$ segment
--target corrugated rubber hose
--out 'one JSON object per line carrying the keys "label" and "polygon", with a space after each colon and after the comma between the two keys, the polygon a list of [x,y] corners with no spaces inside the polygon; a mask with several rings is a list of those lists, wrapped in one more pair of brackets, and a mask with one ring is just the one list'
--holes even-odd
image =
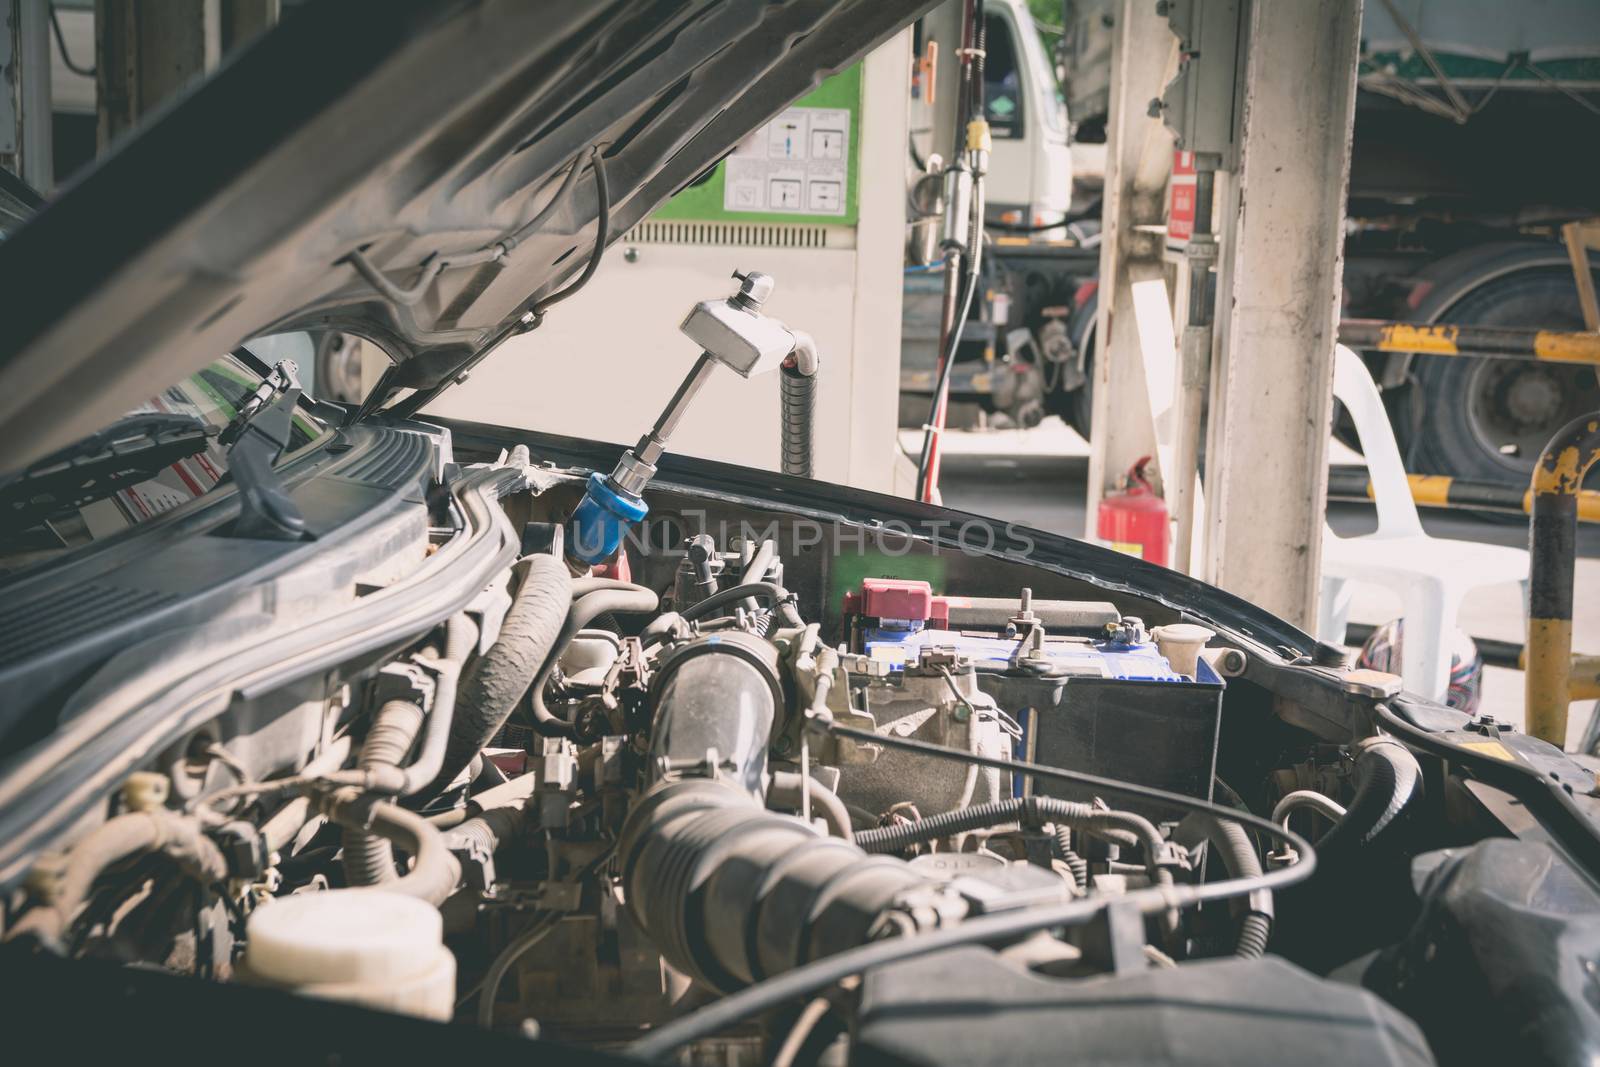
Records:
{"label": "corrugated rubber hose", "polygon": [[1076,885],[1082,889],[1087,889],[1089,874],[1087,861],[1072,848],[1072,832],[1069,826],[1062,824],[1054,824],[1054,840],[1058,856],[1068,868]]}
{"label": "corrugated rubber hose", "polygon": [[[1236,879],[1260,877],[1263,869],[1253,843],[1241,824],[1202,815],[1191,815],[1182,822],[1175,836],[1180,840],[1196,840],[1201,835],[1212,844],[1229,877]],[[1271,933],[1273,911],[1271,891],[1262,890],[1249,894],[1246,915],[1241,922],[1234,954],[1241,958],[1258,958],[1263,955]]]}
{"label": "corrugated rubber hose", "polygon": [[796,346],[794,352],[784,361],[780,375],[781,413],[781,469],[784,474],[809,478],[813,476],[813,446],[815,401],[819,363],[814,342],[809,335],[795,331]]}
{"label": "corrugated rubber hose", "polygon": [[456,708],[442,765],[425,792],[432,796],[444,790],[503,726],[553,650],[571,605],[571,579],[564,561],[552,556],[536,555],[527,560],[527,570],[502,623],[498,639],[461,676],[456,699]]}
{"label": "corrugated rubber hose", "polygon": [[1159,832],[1148,820],[1134,813],[1099,809],[1089,804],[1041,796],[1006,799],[933,815],[914,821],[863,831],[856,834],[856,844],[869,853],[898,852],[912,845],[971,831],[1019,821],[1040,825],[1052,822],[1120,841],[1131,835],[1145,851],[1152,865],[1159,859],[1164,841]]}
{"label": "corrugated rubber hose", "polygon": [[[417,704],[404,700],[391,700],[383,705],[375,714],[358,758],[357,768],[364,771],[398,766],[409,752],[423,721],[424,713]],[[381,885],[398,880],[392,845],[388,840],[365,829],[347,829],[343,835],[343,864],[348,884],[352,886]]]}
{"label": "corrugated rubber hose", "polygon": [[[411,870],[382,885],[382,889],[417,897],[438,907],[455,891],[460,876],[459,864],[446,847],[441,833],[422,816],[390,802],[377,802],[357,788],[347,787],[317,796],[314,802],[330,820],[346,829],[365,829],[408,852],[413,856]],[[359,887],[345,891],[364,892],[367,888]]]}

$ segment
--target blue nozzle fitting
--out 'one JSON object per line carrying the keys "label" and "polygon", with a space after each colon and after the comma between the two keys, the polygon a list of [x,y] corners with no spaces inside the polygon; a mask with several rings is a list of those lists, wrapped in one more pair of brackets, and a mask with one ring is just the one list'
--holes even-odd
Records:
{"label": "blue nozzle fitting", "polygon": [[588,479],[586,494],[573,513],[568,523],[566,538],[566,554],[574,560],[592,566],[606,561],[615,554],[628,527],[644,518],[649,506],[638,496],[619,487],[606,476],[594,472]]}

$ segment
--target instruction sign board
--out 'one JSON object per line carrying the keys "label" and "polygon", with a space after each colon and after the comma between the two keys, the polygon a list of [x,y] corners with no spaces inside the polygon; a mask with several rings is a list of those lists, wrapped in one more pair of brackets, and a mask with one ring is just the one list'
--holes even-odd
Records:
{"label": "instruction sign board", "polygon": [[723,209],[729,212],[772,212],[840,218],[844,215],[851,118],[849,109],[792,106],[744,140],[735,149],[726,162]]}
{"label": "instruction sign board", "polygon": [[862,69],[859,62],[830,77],[748,135],[722,161],[692,181],[650,215],[652,219],[736,223],[787,223],[854,226],[857,220],[861,119]]}

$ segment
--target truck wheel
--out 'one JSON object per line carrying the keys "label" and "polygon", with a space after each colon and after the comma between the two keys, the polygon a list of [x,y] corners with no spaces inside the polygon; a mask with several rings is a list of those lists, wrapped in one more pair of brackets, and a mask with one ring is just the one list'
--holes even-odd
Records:
{"label": "truck wheel", "polygon": [[1074,347],[1084,354],[1082,366],[1084,380],[1082,385],[1069,391],[1052,390],[1045,399],[1047,410],[1058,415],[1086,441],[1091,438],[1094,382],[1095,378],[1096,330],[1098,299],[1098,284],[1095,289],[1073,312],[1068,325],[1068,333]]}
{"label": "truck wheel", "polygon": [[[1538,362],[1417,356],[1410,367],[1424,414],[1411,429],[1413,465],[1419,471],[1475,480],[1525,484],[1542,449],[1556,431],[1574,417],[1600,409],[1600,382],[1593,367]],[[1491,271],[1477,283],[1446,294],[1425,321],[1496,326],[1583,330],[1576,291],[1563,249],[1551,249],[1521,250],[1524,263],[1501,261],[1503,272]]]}

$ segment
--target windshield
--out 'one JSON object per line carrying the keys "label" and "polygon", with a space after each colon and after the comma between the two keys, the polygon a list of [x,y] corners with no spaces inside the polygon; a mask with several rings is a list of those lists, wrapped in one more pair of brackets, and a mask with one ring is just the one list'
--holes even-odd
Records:
{"label": "windshield", "polygon": [[1028,108],[1037,107],[1042,124],[1052,133],[1065,134],[1064,109],[1052,67],[1030,19],[1021,26],[999,11],[986,12],[985,115],[995,137],[1008,139],[1025,137]]}
{"label": "windshield", "polygon": [[[156,518],[209,492],[226,476],[228,454],[218,437],[239,413],[240,407],[264,382],[266,368],[257,357],[277,354],[283,345],[264,338],[173,385],[98,432],[35,463],[0,484],[0,569],[10,572]],[[324,426],[304,409],[293,417],[287,457],[304,448],[323,432]]]}
{"label": "windshield", "polygon": [[[307,367],[314,361],[311,336],[302,332],[263,336],[159,393],[100,430],[20,470],[0,477],[0,573],[10,573],[150,520],[206,494],[226,477],[228,453],[218,436],[236,419],[243,403],[262,386],[274,362],[290,358]],[[0,168],[0,241],[22,224],[44,202],[31,188]],[[327,428],[302,406],[292,419],[290,442],[279,462],[310,444]]]}

